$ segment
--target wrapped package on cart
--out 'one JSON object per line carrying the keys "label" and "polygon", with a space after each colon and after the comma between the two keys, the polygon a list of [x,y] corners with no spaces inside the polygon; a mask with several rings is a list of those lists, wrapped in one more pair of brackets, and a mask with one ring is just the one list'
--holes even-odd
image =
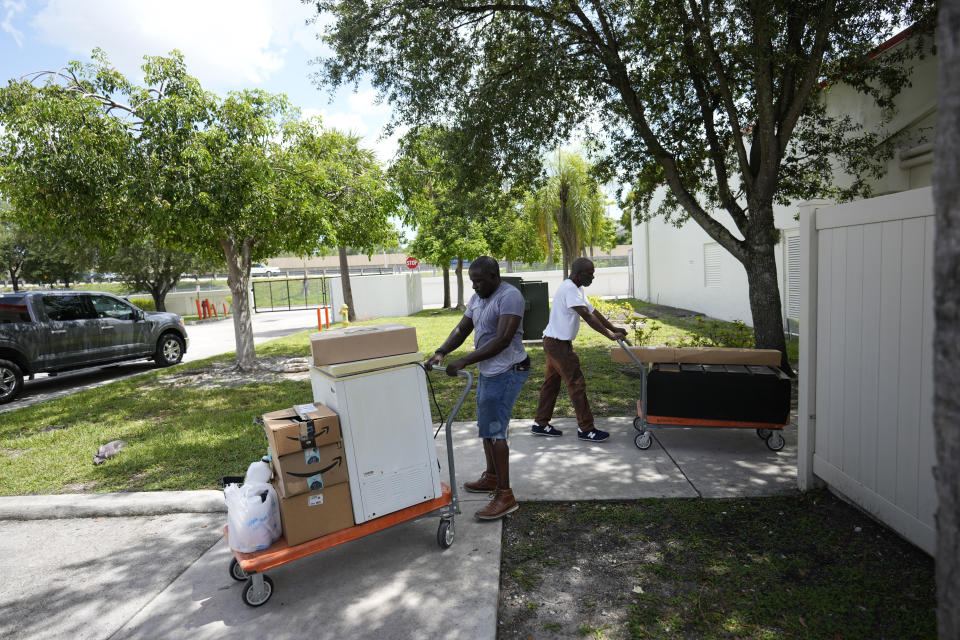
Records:
{"label": "wrapped package on cart", "polygon": [[280,515],[287,544],[298,544],[354,525],[353,513],[341,432],[338,415],[321,403],[310,403],[264,414],[261,419],[272,456],[273,486],[279,497]]}

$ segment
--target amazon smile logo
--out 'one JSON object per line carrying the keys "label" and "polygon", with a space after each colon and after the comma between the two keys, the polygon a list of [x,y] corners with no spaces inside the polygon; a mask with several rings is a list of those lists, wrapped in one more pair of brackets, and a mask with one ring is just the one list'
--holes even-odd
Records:
{"label": "amazon smile logo", "polygon": [[342,456],[335,456],[331,464],[321,470],[302,473],[296,473],[288,471],[286,473],[290,476],[300,478],[310,478],[317,475],[325,473],[338,466],[342,463]]}

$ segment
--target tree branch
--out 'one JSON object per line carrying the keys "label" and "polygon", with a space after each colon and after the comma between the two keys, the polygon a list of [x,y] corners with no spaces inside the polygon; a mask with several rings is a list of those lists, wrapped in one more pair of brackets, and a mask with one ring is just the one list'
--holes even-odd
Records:
{"label": "tree branch", "polygon": [[708,81],[696,64],[697,55],[694,50],[690,22],[684,18],[683,22],[684,30],[682,47],[687,61],[687,65],[696,94],[710,151],[711,160],[717,180],[718,192],[722,206],[728,211],[741,232],[745,234],[747,219],[742,208],[736,201],[729,187],[729,177],[726,166],[726,153],[716,133],[714,112],[717,106],[708,91]]}
{"label": "tree branch", "polygon": [[744,186],[752,191],[754,178],[743,137],[744,130],[731,90],[731,84],[715,47],[708,25],[710,17],[708,0],[703,0],[702,13],[696,4],[696,0],[689,0],[691,11],[690,16],[700,33],[710,61],[718,80],[718,89],[722,98],[730,123],[731,133],[739,161]]}
{"label": "tree branch", "polygon": [[780,155],[785,152],[797,122],[804,109],[807,100],[819,75],[821,62],[825,51],[828,37],[836,17],[836,3],[832,1],[827,1],[824,6],[804,75],[796,92],[776,132]]}

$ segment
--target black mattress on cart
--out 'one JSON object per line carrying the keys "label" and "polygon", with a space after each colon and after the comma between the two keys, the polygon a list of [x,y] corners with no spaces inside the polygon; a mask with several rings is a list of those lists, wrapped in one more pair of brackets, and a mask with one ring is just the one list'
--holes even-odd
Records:
{"label": "black mattress on cart", "polygon": [[780,375],[779,369],[767,366],[739,365],[711,365],[658,363],[653,365],[647,380],[647,415],[697,419],[785,424],[788,420],[790,408],[791,380]]}

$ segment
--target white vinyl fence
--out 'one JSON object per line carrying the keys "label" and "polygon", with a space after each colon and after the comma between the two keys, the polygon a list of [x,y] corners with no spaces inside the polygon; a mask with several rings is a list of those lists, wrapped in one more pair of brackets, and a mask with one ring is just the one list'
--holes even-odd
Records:
{"label": "white vinyl fence", "polygon": [[933,201],[930,187],[836,206],[809,205],[801,208],[802,276],[798,478],[802,489],[813,486],[820,479],[930,554],[934,553],[936,495],[932,468],[935,460],[932,415],[933,381]]}

